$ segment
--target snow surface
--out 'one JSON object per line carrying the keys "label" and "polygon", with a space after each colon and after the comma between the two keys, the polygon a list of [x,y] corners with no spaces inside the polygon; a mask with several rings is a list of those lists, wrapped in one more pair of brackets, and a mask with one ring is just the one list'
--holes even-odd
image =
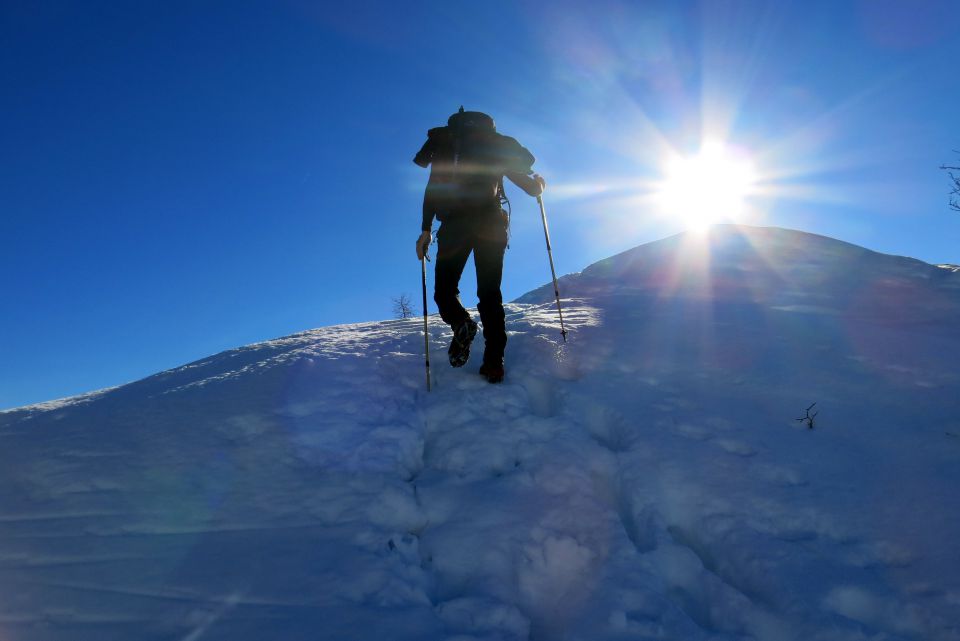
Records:
{"label": "snow surface", "polygon": [[[960,335],[960,273],[817,236],[779,229],[716,227],[709,236],[683,235],[633,249],[561,280],[569,342],[562,345],[549,285],[508,306],[507,380],[493,387],[476,375],[477,358],[459,371],[445,366],[447,328],[431,317],[434,389],[424,391],[422,318],[327,327],[230,351],[114,389],[0,413],[0,638],[4,641],[424,639],[469,640],[960,640]],[[814,429],[800,420],[813,402]]]}

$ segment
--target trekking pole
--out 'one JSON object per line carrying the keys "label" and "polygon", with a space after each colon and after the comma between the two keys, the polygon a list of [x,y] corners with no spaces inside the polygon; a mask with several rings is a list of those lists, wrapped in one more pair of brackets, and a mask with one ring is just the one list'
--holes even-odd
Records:
{"label": "trekking pole", "polygon": [[431,391],[430,362],[429,353],[428,319],[427,308],[426,273],[426,252],[421,259],[422,273],[423,310],[424,320],[423,318],[424,328],[425,354],[426,380],[428,392]]}
{"label": "trekking pole", "polygon": [[553,281],[554,290],[561,327],[561,332],[564,342],[566,342],[566,332],[563,321],[558,284],[553,261],[550,237],[548,229],[547,220],[543,201],[541,196],[537,196],[537,200],[540,210],[543,224],[548,255]]}

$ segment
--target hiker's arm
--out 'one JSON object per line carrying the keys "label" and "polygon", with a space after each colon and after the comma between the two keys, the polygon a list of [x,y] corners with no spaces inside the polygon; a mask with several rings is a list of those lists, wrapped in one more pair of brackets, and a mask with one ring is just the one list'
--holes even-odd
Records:
{"label": "hiker's arm", "polygon": [[517,172],[510,172],[505,174],[508,179],[524,191],[530,196],[537,197],[541,195],[545,189],[546,183],[542,176],[537,174],[529,175]]}
{"label": "hiker's arm", "polygon": [[416,243],[416,248],[418,260],[421,260],[427,255],[427,251],[432,239],[431,231],[433,219],[435,214],[431,196],[431,186],[428,181],[428,187],[425,189],[422,214],[421,234]]}
{"label": "hiker's arm", "polygon": [[423,202],[422,211],[421,232],[427,232],[431,230],[433,221],[435,214],[429,186],[425,191]]}
{"label": "hiker's arm", "polygon": [[535,161],[534,155],[513,138],[506,136],[500,136],[502,157],[504,161],[503,166],[505,170],[504,175],[529,195],[537,197],[543,193],[545,186],[545,182],[543,178],[533,172],[532,167]]}

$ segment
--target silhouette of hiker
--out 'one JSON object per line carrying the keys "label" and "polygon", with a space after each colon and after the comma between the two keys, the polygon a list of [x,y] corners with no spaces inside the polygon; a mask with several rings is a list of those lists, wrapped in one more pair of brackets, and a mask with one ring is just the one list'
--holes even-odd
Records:
{"label": "silhouette of hiker", "polygon": [[432,166],[423,201],[422,232],[416,243],[417,258],[423,260],[431,241],[431,229],[434,216],[440,221],[435,272],[435,300],[442,318],[454,331],[448,354],[452,367],[462,367],[469,359],[470,347],[478,326],[459,300],[459,282],[469,254],[473,253],[477,279],[478,310],[483,327],[485,349],[480,373],[491,383],[500,383],[504,377],[504,351],[507,340],[501,290],[503,260],[508,238],[509,217],[502,207],[504,201],[503,180],[504,175],[531,196],[539,196],[546,186],[543,178],[531,171],[535,157],[513,138],[497,133],[493,119],[482,112],[464,111],[462,106],[458,112],[449,117],[447,126],[429,130],[427,140],[413,160],[422,167]]}

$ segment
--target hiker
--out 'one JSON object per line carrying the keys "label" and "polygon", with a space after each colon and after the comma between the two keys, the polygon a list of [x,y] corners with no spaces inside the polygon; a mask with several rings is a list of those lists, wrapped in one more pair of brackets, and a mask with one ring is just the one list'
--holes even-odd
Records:
{"label": "hiker", "polygon": [[507,340],[501,290],[503,260],[508,238],[509,215],[501,206],[507,201],[503,189],[504,175],[531,196],[540,196],[545,188],[545,180],[531,170],[535,157],[514,139],[497,133],[493,119],[482,112],[464,111],[462,106],[458,112],[449,117],[447,126],[429,130],[427,140],[413,160],[423,168],[432,165],[430,177],[424,195],[421,234],[416,243],[417,258],[423,260],[431,241],[431,228],[435,215],[441,224],[438,231],[434,297],[442,319],[453,329],[453,338],[447,353],[452,367],[462,367],[469,359],[470,347],[478,327],[459,300],[459,281],[469,255],[473,251],[477,280],[478,309],[483,327],[485,349],[480,374],[493,384],[504,379],[504,351]]}

